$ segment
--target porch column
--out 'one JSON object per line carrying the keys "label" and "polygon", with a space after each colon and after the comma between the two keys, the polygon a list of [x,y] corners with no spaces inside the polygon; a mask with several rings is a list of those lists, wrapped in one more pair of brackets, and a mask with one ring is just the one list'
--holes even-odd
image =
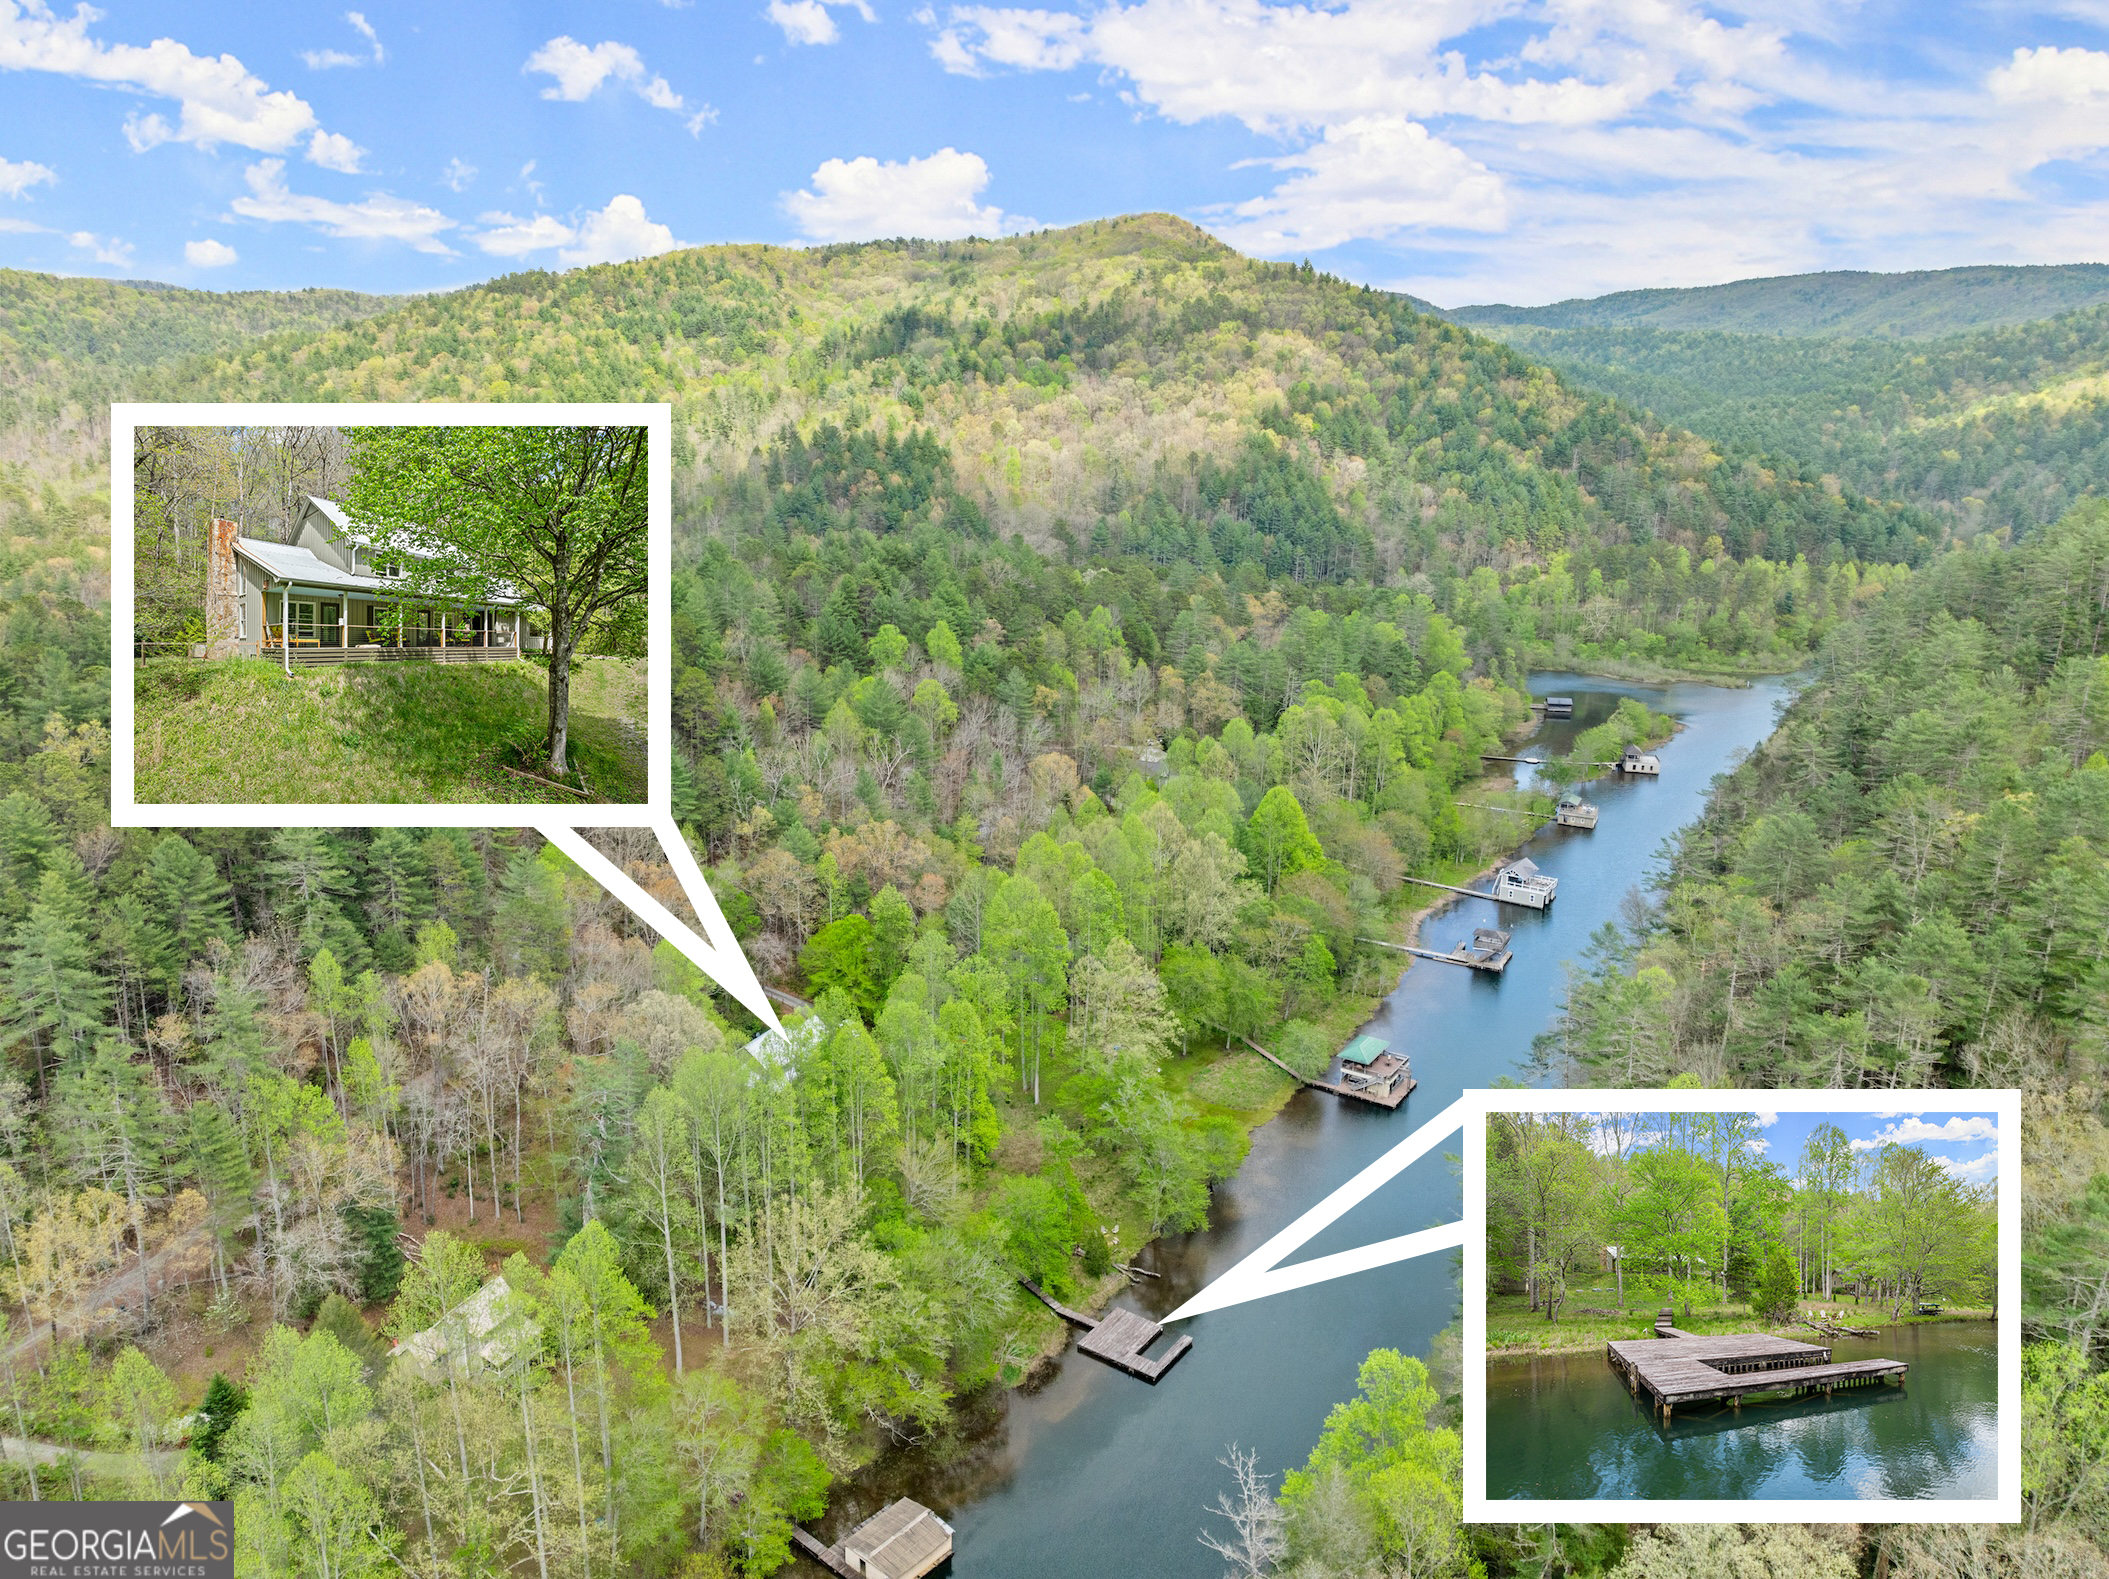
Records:
{"label": "porch column", "polygon": [[487,650],[490,645],[490,628],[494,612],[487,607],[482,611],[482,647]]}
{"label": "porch column", "polygon": [[285,672],[290,678],[290,578],[282,584],[281,599],[281,617],[282,649]]}
{"label": "porch column", "polygon": [[340,598],[340,652],[349,650],[348,631],[349,594]]}
{"label": "porch column", "polygon": [[440,623],[439,658],[444,661],[447,657],[447,627],[446,612],[443,607],[440,612]]}

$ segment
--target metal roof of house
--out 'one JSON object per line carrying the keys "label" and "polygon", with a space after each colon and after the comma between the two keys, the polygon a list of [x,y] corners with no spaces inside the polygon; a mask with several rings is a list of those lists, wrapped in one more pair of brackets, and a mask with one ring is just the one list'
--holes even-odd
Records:
{"label": "metal roof of house", "polygon": [[1365,1033],[1357,1035],[1343,1049],[1340,1055],[1343,1062],[1368,1066],[1389,1050],[1388,1044],[1379,1038]]}
{"label": "metal roof of house", "polygon": [[1515,861],[1508,869],[1511,873],[1520,878],[1529,878],[1541,875],[1540,870],[1532,861],[1525,857]]}
{"label": "metal roof of house", "polygon": [[341,508],[333,502],[319,496],[308,495],[309,503],[325,514],[342,535],[354,543],[365,546],[372,542],[372,535],[367,529],[352,522]]}
{"label": "metal roof of house", "polygon": [[[241,537],[234,539],[235,552],[262,567],[271,578],[320,588],[365,593],[380,597],[402,596],[406,590],[399,582],[387,578],[344,571],[304,548]],[[525,602],[517,597],[495,592],[483,602],[509,606]]]}

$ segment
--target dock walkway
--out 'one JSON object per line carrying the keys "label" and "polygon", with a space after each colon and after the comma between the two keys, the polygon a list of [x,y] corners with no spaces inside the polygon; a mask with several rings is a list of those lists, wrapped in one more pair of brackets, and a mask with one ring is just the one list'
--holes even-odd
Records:
{"label": "dock walkway", "polygon": [[1146,1358],[1143,1353],[1166,1329],[1137,1312],[1120,1307],[1111,1308],[1103,1319],[1096,1319],[1059,1304],[1028,1279],[1020,1278],[1018,1282],[1068,1324],[1082,1329],[1077,1350],[1153,1385],[1192,1347],[1192,1337],[1182,1334],[1159,1360]]}
{"label": "dock walkway", "polygon": [[1724,1399],[1737,1409],[1748,1394],[1778,1392],[1832,1394],[1836,1388],[1885,1383],[1892,1377],[1902,1380],[1908,1368],[1905,1362],[1885,1358],[1832,1363],[1830,1348],[1753,1332],[1701,1338],[1667,1329],[1675,1336],[1609,1341],[1606,1358],[1636,1396],[1644,1395],[1666,1425],[1677,1407]]}
{"label": "dock walkway", "polygon": [[1344,1084],[1311,1079],[1301,1075],[1273,1054],[1249,1038],[1237,1033],[1227,1033],[1242,1041],[1254,1052],[1305,1086],[1393,1111],[1398,1108],[1417,1086],[1418,1081],[1408,1074],[1401,1078],[1392,1078],[1405,1068],[1406,1061],[1388,1052],[1370,1067],[1379,1081],[1390,1080],[1388,1088],[1381,1094],[1374,1090],[1357,1088]]}

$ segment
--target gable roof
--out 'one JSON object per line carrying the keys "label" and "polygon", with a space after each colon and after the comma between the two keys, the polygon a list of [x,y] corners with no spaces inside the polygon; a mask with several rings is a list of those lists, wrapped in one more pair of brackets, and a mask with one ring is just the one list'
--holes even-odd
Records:
{"label": "gable roof", "polygon": [[[259,566],[274,581],[290,580],[300,585],[387,597],[403,596],[405,589],[400,582],[372,575],[344,571],[305,548],[241,537],[234,539],[235,553]],[[494,592],[482,602],[497,606],[519,606],[529,601],[510,594]]]}

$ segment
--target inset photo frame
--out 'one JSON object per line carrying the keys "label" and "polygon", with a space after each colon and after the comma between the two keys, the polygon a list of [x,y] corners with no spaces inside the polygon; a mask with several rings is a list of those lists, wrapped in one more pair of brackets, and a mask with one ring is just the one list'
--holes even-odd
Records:
{"label": "inset photo frame", "polygon": [[130,404],[112,406],[112,823],[116,826],[639,826],[671,818],[671,408],[663,403]]}
{"label": "inset photo frame", "polygon": [[1463,1129],[1464,1518],[1483,1522],[2012,1522],[2021,1518],[2020,1095],[2017,1091],[1514,1090],[1470,1091]]}

